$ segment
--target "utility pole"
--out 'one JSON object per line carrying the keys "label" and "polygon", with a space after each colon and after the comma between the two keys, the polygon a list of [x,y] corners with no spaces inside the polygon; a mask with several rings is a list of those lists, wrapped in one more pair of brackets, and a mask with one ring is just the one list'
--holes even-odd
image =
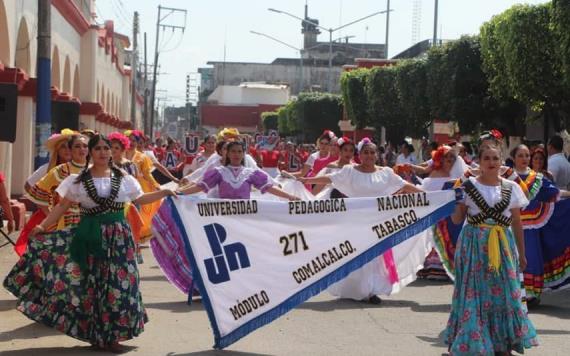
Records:
{"label": "utility pole", "polygon": [[[154,108],[156,91],[157,73],[158,64],[159,56],[159,32],[162,27],[164,29],[169,28],[173,31],[179,29],[184,33],[186,25],[186,17],[187,11],[183,9],[180,9],[165,7],[158,5],[158,11],[156,32],[155,43],[155,53],[153,74],[153,78],[151,96],[151,107],[150,130],[150,136],[152,139],[154,127],[155,110]],[[166,24],[163,24],[163,21],[169,16],[176,12],[183,13],[185,18],[183,26]],[[166,13],[163,18],[162,13],[163,9]]]}
{"label": "utility pole", "polygon": [[50,90],[51,86],[51,0],[38,0],[38,6],[37,67],[37,93],[36,122],[35,136],[36,144],[36,152],[34,160],[34,166],[36,169],[43,164],[48,162],[48,152],[44,145],[51,133],[51,94]]}
{"label": "utility pole", "polygon": [[135,11],[134,13],[133,26],[133,43],[131,63],[131,73],[132,77],[131,86],[131,114],[130,112],[132,126],[136,128],[136,98],[137,92],[138,56],[138,41],[137,41],[139,30],[139,13]]}
{"label": "utility pole", "polygon": [[434,24],[433,41],[432,46],[436,46],[439,44],[437,43],[438,39],[437,29],[438,23],[438,0],[435,0],[434,19]]}
{"label": "utility pole", "polygon": [[389,57],[389,51],[388,53],[389,47],[389,32],[390,12],[390,0],[387,0],[386,19],[386,30],[385,49],[385,56],[387,60]]}
{"label": "utility pole", "polygon": [[148,112],[148,76],[147,65],[148,67],[147,60],[147,34],[148,33],[144,32],[144,97],[143,120],[143,124],[145,135],[148,135],[150,131],[149,129]]}

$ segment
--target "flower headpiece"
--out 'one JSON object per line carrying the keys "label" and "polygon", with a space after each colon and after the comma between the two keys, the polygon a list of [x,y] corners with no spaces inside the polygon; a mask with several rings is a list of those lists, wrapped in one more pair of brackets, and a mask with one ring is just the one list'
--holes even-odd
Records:
{"label": "flower headpiece", "polygon": [[138,130],[127,130],[123,132],[126,137],[131,137],[131,136],[135,137],[136,140],[139,141],[144,138],[144,135],[142,131]]}
{"label": "flower headpiece", "polygon": [[333,131],[329,130],[325,130],[321,136],[321,138],[329,138],[327,139],[331,140],[336,137],[335,133]]}
{"label": "flower headpiece", "polygon": [[432,157],[433,163],[433,167],[435,170],[439,170],[443,166],[443,162],[445,155],[451,151],[453,151],[451,147],[447,145],[442,145],[436,150],[432,151],[431,155]]}
{"label": "flower headpiece", "polygon": [[356,147],[358,152],[360,152],[363,148],[365,145],[369,145],[374,143],[369,139],[371,138],[365,137],[358,143],[357,147]]}
{"label": "flower headpiece", "polygon": [[71,137],[72,136],[77,134],[79,133],[75,131],[67,128],[61,130],[60,133],[55,133],[51,135],[48,139],[45,144],[49,151],[55,151],[60,145],[60,143],[65,141]]}
{"label": "flower headpiece", "polygon": [[238,138],[240,133],[239,132],[236,128],[225,128],[219,132],[217,136],[218,141],[230,139],[236,139]]}
{"label": "flower headpiece", "polygon": [[497,141],[497,142],[503,139],[504,136],[503,135],[500,131],[496,129],[493,129],[482,133],[479,139],[480,142],[485,140],[489,140],[489,139]]}
{"label": "flower headpiece", "polygon": [[338,147],[341,147],[346,144],[354,144],[353,141],[349,138],[345,136],[343,136],[337,140],[337,143]]}
{"label": "flower headpiece", "polygon": [[119,142],[124,149],[127,150],[130,148],[130,141],[127,136],[119,132],[112,132],[106,137],[111,141],[115,140]]}

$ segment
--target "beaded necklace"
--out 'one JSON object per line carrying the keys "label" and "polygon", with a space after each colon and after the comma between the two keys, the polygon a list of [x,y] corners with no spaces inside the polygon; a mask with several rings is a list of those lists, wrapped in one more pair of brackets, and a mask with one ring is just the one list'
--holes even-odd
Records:
{"label": "beaded necklace", "polygon": [[472,216],[468,216],[468,222],[473,225],[478,225],[483,223],[487,219],[492,219],[502,226],[508,226],[512,223],[512,218],[504,216],[502,212],[508,207],[511,200],[512,189],[503,181],[501,181],[501,200],[492,207],[489,206],[481,194],[477,189],[471,180],[467,180],[464,184],[466,194],[469,196],[481,211],[480,213]]}
{"label": "beaded necklace", "polygon": [[87,215],[96,215],[111,212],[121,211],[124,207],[124,203],[114,201],[118,196],[123,175],[111,168],[111,189],[109,197],[105,198],[99,196],[95,187],[91,172],[88,170],[84,176],[82,182],[90,199],[98,205],[98,206],[91,208],[81,208],[81,213]]}

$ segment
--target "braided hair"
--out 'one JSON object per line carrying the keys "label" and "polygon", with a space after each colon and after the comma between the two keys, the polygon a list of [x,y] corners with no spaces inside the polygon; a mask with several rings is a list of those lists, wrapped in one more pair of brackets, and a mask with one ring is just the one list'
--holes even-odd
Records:
{"label": "braided hair", "polygon": [[[91,156],[91,152],[96,145],[101,141],[104,141],[110,148],[111,142],[105,135],[101,134],[96,134],[92,137],[91,137],[88,143],[88,149],[89,153],[86,159],[85,165],[83,169],[78,176],[74,183],[77,184],[84,182],[89,178],[90,174],[89,169],[89,165]],[[117,167],[111,157],[108,163],[109,167],[114,175],[121,176],[125,175],[124,171]]]}

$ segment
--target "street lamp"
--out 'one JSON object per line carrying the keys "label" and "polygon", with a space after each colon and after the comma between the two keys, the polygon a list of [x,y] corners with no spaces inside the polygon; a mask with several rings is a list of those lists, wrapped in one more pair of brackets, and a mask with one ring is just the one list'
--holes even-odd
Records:
{"label": "street lamp", "polygon": [[383,10],[385,11],[379,11],[363,17],[348,23],[335,28],[327,28],[309,20],[300,17],[285,11],[279,10],[273,8],[269,8],[268,10],[276,13],[283,14],[302,21],[303,22],[312,25],[321,29],[329,32],[329,52],[328,75],[328,88],[329,92],[332,91],[332,61],[333,33],[344,28],[357,23],[374,16],[394,11],[393,9]]}
{"label": "street lamp", "polygon": [[300,93],[303,89],[304,85],[303,81],[304,77],[304,72],[303,74],[304,69],[303,64],[303,54],[304,50],[296,47],[280,40],[272,36],[262,33],[256,31],[250,30],[250,33],[260,36],[265,37],[297,51],[299,51],[300,55],[300,66],[299,91]]}

